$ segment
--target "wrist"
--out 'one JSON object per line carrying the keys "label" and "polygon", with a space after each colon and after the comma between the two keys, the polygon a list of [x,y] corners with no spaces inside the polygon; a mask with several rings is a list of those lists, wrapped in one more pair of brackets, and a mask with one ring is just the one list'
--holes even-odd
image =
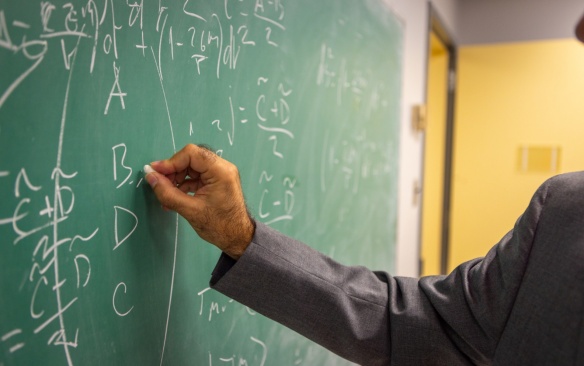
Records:
{"label": "wrist", "polygon": [[255,233],[256,225],[255,221],[248,212],[246,219],[242,225],[241,235],[236,242],[232,243],[229,247],[222,251],[226,254],[233,259],[238,260],[242,256],[247,248],[250,244],[252,240]]}

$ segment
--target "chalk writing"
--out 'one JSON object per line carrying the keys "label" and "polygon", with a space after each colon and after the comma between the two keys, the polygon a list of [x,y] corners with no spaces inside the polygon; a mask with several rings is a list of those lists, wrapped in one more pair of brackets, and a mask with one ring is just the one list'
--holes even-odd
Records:
{"label": "chalk writing", "polygon": [[0,341],[4,343],[13,344],[9,347],[8,351],[9,353],[13,353],[21,349],[25,346],[24,342],[13,341],[18,338],[18,334],[19,336],[22,332],[23,331],[20,329],[15,329],[13,330],[8,332],[0,337]]}
{"label": "chalk writing", "polygon": [[113,294],[112,302],[113,308],[116,314],[121,317],[125,317],[126,316],[133,310],[134,306],[132,306],[125,312],[123,312],[119,311],[117,306],[116,305],[116,296],[120,287],[123,287],[123,292],[125,295],[127,288],[127,287],[125,283],[124,282],[120,282],[115,288]]}
{"label": "chalk writing", "polygon": [[[256,347],[254,348],[259,348],[259,352],[256,351],[253,355],[247,357],[243,355],[232,355],[225,357],[218,357],[219,363],[216,363],[216,365],[247,366],[257,365],[258,366],[264,366],[266,362],[268,354],[268,348],[264,342],[252,336],[249,339],[251,343]],[[210,352],[209,354],[209,366],[213,366],[213,362],[214,358]]]}
{"label": "chalk writing", "polygon": [[[74,212],[75,202],[74,180],[77,176],[77,172],[68,172],[62,168],[62,156],[68,99],[71,80],[80,40],[89,36],[84,32],[85,25],[78,25],[78,14],[71,4],[66,4],[61,8],[66,12],[62,29],[55,31],[56,27],[50,23],[52,13],[57,8],[49,2],[42,2],[41,8],[42,33],[37,35],[37,39],[30,40],[23,34],[21,44],[14,44],[11,39],[7,25],[4,10],[0,9],[0,47],[8,49],[34,62],[7,87],[0,98],[0,108],[19,85],[40,65],[49,47],[48,39],[58,38],[65,69],[68,74],[60,126],[56,160],[54,167],[46,179],[53,184],[35,184],[27,169],[22,167],[16,175],[14,182],[14,194],[15,204],[12,217],[0,219],[0,224],[11,224],[15,236],[13,245],[33,244],[31,254],[32,264],[29,271],[28,279],[33,285],[30,300],[29,312],[34,324],[33,334],[40,334],[45,330],[49,330],[47,344],[63,348],[67,364],[73,365],[70,348],[76,348],[79,329],[75,327],[75,336],[72,341],[69,335],[71,328],[66,322],[66,313],[78,300],[77,295],[66,299],[64,289],[68,287],[67,271],[61,268],[64,264],[60,257],[63,253],[61,247],[68,243],[71,253],[73,242],[77,240],[89,241],[97,233],[96,228],[89,237],[76,234],[72,237],[60,235],[61,230]],[[78,286],[88,286],[90,279],[90,257],[76,248],[73,262],[77,269]],[[38,303],[40,291],[44,299],[53,295],[57,309],[48,309]],[[26,23],[15,19],[12,23],[14,27],[26,33],[33,29]],[[9,352],[14,352],[23,347],[25,343],[21,342],[10,348]],[[21,331],[6,334],[2,340],[7,340]],[[74,39],[72,48],[66,38]]]}
{"label": "chalk writing", "polygon": [[[132,168],[125,165],[125,161],[127,152],[127,148],[125,144],[121,143],[116,145],[112,147],[113,155],[113,177],[115,182],[119,181],[118,180],[118,167],[120,167],[127,172],[124,178],[115,188],[119,188],[127,182],[130,178],[133,172]],[[121,150],[121,152],[118,151]]]}
{"label": "chalk writing", "polygon": [[295,200],[295,196],[294,189],[297,182],[296,178],[287,176],[283,178],[279,186],[275,186],[271,183],[273,176],[262,170],[259,180],[260,185],[270,185],[273,187],[263,189],[258,208],[259,210],[259,217],[268,225],[281,221],[288,221],[294,218],[293,212]]}
{"label": "chalk writing", "polygon": [[[131,236],[138,227],[138,217],[131,211],[129,209],[118,206],[114,206],[115,216],[114,222],[115,244],[113,250],[115,250]],[[121,229],[119,223],[122,219],[120,217],[124,216],[129,220],[131,229],[128,230],[124,236],[120,239],[120,234]]]}
{"label": "chalk writing", "polygon": [[[234,304],[234,300],[230,299],[215,299],[216,296],[213,296],[213,293],[209,293],[206,302],[205,298],[205,294],[212,289],[210,288],[205,288],[197,293],[200,299],[200,305],[199,316],[203,316],[207,317],[208,321],[211,322],[214,315],[220,315],[226,313],[232,306],[230,305]],[[257,314],[247,306],[245,308],[246,313],[252,316]],[[210,295],[211,301],[209,298]]]}
{"label": "chalk writing", "polygon": [[[357,121],[389,110],[387,80],[366,67],[358,67],[335,31],[351,24],[351,17],[335,18],[334,32],[316,32],[322,17],[318,13],[295,25],[288,17],[299,15],[299,8],[288,10],[286,0],[158,1],[130,0],[36,1],[19,6],[6,1],[0,5],[0,69],[7,70],[0,79],[0,137],[3,143],[15,134],[14,152],[3,149],[0,164],[2,258],[7,258],[11,275],[7,297],[19,305],[15,319],[3,317],[0,332],[0,365],[24,362],[32,344],[49,346],[59,358],[45,363],[80,364],[84,352],[92,352],[96,344],[104,346],[104,364],[121,354],[119,336],[108,328],[143,329],[143,314],[152,317],[151,335],[160,340],[152,354],[161,365],[169,363],[167,351],[176,349],[176,300],[182,312],[190,306],[194,320],[218,330],[226,329],[224,346],[196,347],[210,365],[266,365],[269,343],[259,339],[275,335],[255,326],[256,312],[207,288],[187,289],[181,277],[175,288],[175,275],[185,275],[181,237],[189,242],[195,234],[176,213],[162,213],[136,164],[176,152],[185,142],[209,142],[218,156],[245,162],[241,175],[250,208],[258,221],[280,228],[297,230],[297,220],[310,208],[321,205],[306,191],[335,192],[355,196],[366,192],[371,181],[387,181],[394,171],[391,145],[377,142]],[[317,103],[303,105],[315,92],[340,113],[353,114],[338,123],[324,124]],[[341,223],[352,217],[350,208],[341,207],[332,214]],[[306,355],[299,346],[292,359],[293,364],[303,364]],[[353,32],[364,45],[371,34]],[[30,112],[21,106],[28,102],[43,113]],[[197,324],[188,324],[189,331],[198,332]],[[330,256],[343,252],[330,247]],[[96,331],[105,318],[107,327]],[[143,269],[155,271],[157,280]],[[298,38],[303,45],[291,45]],[[302,170],[312,173],[308,180]]]}
{"label": "chalk writing", "polygon": [[128,94],[122,91],[119,82],[120,67],[116,67],[115,60],[113,63],[114,81],[105,107],[104,114],[107,116],[112,96],[118,97],[121,104],[122,109],[125,109],[124,97]]}

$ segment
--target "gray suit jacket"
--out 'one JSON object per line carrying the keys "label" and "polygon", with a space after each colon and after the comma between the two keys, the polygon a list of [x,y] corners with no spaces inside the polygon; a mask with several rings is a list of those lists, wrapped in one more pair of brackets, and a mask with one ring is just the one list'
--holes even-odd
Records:
{"label": "gray suit jacket", "polygon": [[573,173],[552,178],[539,188],[527,209],[510,232],[482,258],[463,263],[448,276],[425,277],[420,279],[393,277],[387,273],[371,271],[365,268],[344,266],[296,241],[259,223],[252,243],[237,263],[223,254],[210,280],[213,288],[300,333],[345,358],[366,365],[584,365],[584,173]]}

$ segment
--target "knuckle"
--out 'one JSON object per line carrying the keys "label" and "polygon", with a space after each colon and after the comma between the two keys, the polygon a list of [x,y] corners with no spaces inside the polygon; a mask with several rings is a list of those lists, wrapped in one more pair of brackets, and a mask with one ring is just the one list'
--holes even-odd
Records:
{"label": "knuckle", "polygon": [[213,151],[206,147],[197,147],[197,148],[200,158],[210,163],[215,161],[218,157]]}
{"label": "knuckle", "polygon": [[195,145],[191,143],[189,144],[188,144],[182,149],[190,155],[194,153],[198,150],[196,145]]}
{"label": "knuckle", "polygon": [[226,174],[229,179],[236,182],[239,181],[239,171],[236,165],[235,165],[231,163],[227,163],[225,169]]}
{"label": "knuckle", "polygon": [[228,170],[231,175],[235,176],[239,176],[239,171],[237,167],[237,166],[232,163],[229,163],[228,166]]}

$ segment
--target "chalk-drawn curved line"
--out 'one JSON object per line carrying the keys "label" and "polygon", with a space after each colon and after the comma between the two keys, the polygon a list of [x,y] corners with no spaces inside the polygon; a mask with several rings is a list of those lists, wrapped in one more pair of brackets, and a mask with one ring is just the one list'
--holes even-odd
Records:
{"label": "chalk-drawn curved line", "polygon": [[249,45],[254,46],[256,45],[255,41],[253,41],[247,40],[247,36],[248,32],[247,27],[246,25],[243,25],[238,28],[237,32],[238,36],[240,34],[242,30],[244,30],[243,37],[242,35],[241,41],[242,45]]}
{"label": "chalk-drawn curved line", "polygon": [[277,136],[273,135],[271,136],[270,136],[268,140],[273,141],[274,141],[273,149],[272,151],[274,155],[282,159],[284,157],[283,154],[277,151]]}
{"label": "chalk-drawn curved line", "polygon": [[18,174],[16,179],[15,182],[15,190],[14,188],[15,197],[19,198],[20,196],[20,188],[19,190],[21,178],[22,179],[23,179],[26,185],[29,189],[33,191],[37,191],[41,189],[43,187],[39,186],[34,186],[30,181],[26,172],[25,168],[22,168]]}
{"label": "chalk-drawn curved line", "polygon": [[[168,14],[166,14],[163,23],[162,27],[160,31],[159,45],[158,52],[158,63],[157,65],[159,77],[161,81],[163,80],[162,69],[161,53],[163,34],[164,36],[164,30],[166,25],[167,17],[168,19]],[[161,10],[160,14],[161,16],[165,8],[163,7]]]}
{"label": "chalk-drawn curved line", "polygon": [[[120,206],[114,206],[115,216],[114,226],[115,240],[116,244],[114,248],[112,249],[115,250],[130,237],[136,229],[138,225],[138,219],[136,215],[134,213],[127,209]],[[120,209],[128,213],[134,217],[135,221],[134,227],[132,229],[121,241],[119,240],[118,231],[118,209]]]}
{"label": "chalk-drawn curved line", "polygon": [[52,32],[53,30],[49,28],[48,29],[48,24],[52,11],[56,9],[55,5],[54,5],[49,2],[41,2],[41,16],[43,27],[43,31],[48,32]]}
{"label": "chalk-drawn curved line", "polygon": [[156,58],[154,54],[153,48],[151,47],[152,54],[154,59],[154,62],[159,73],[159,78],[164,99],[168,118],[169,120],[169,125],[171,133],[171,137],[173,145],[173,151],[176,152],[176,147],[173,129],[172,123],[171,121],[169,109],[166,96],[165,90],[162,82],[161,69],[159,65],[156,60]]}
{"label": "chalk-drawn curved line", "polygon": [[[116,189],[120,188],[123,185],[131,178],[133,172],[132,168],[125,165],[125,160],[127,152],[127,148],[125,143],[121,143],[112,147],[113,155],[113,169],[114,181],[117,181],[117,168],[118,161],[116,158],[116,149],[123,147],[123,152],[122,156],[120,160],[120,164],[122,168],[129,172],[126,177],[121,183],[116,186]],[[109,98],[108,101],[109,104]],[[110,95],[111,97],[111,92]]]}
{"label": "chalk-drawn curved line", "polygon": [[266,40],[268,44],[273,46],[278,47],[278,44],[274,42],[270,39],[272,31],[271,27],[267,27],[265,28],[266,32]]}
{"label": "chalk-drawn curved line", "polygon": [[30,313],[32,318],[37,319],[43,316],[44,312],[44,310],[38,313],[34,311],[34,307],[37,291],[38,293],[39,286],[41,282],[42,279],[46,287],[47,284],[48,286],[48,282],[45,276],[41,276],[37,282],[37,283],[33,292],[30,305]]}
{"label": "chalk-drawn curved line", "polygon": [[[68,215],[72,211],[75,204],[75,196],[71,187],[67,186],[60,186],[59,189],[58,195],[59,201],[59,207],[63,215]],[[63,204],[62,197],[61,195],[62,191],[66,191],[70,193],[71,195],[71,201],[69,206],[66,211],[63,208]]]}
{"label": "chalk-drawn curved line", "polygon": [[[20,230],[20,233],[19,235],[13,242],[14,245],[18,244],[20,241],[32,235],[45,229],[46,228],[50,227],[67,220],[69,216],[64,216],[59,218],[56,222],[52,221],[26,232],[22,231],[17,227],[16,224],[17,219],[13,220],[12,219],[13,226],[13,230]],[[23,215],[25,216],[29,213],[25,214]]]}
{"label": "chalk-drawn curved line", "polygon": [[[74,297],[67,305],[60,307],[59,307],[58,311],[46,320],[40,325],[36,328],[34,329],[33,334],[37,334],[47,327],[50,324],[57,319],[61,317],[62,317],[63,313],[65,313],[67,309],[73,305],[78,299],[78,297]],[[66,354],[69,354],[69,351],[67,347],[64,347],[66,351]],[[72,361],[68,361],[68,365],[73,365]],[[63,283],[62,281],[61,284]]]}
{"label": "chalk-drawn curved line", "polygon": [[[162,365],[164,359],[165,349],[167,338],[171,307],[172,305],[172,298],[174,286],[175,273],[176,267],[177,252],[178,240],[178,234],[179,216],[177,212],[176,216],[175,238],[172,270],[170,290],[167,314],[164,337],[163,345],[161,354],[160,365]],[[158,72],[159,78],[160,83],[163,94],[166,109],[169,122],[169,125],[173,147],[173,150],[176,154],[176,144],[174,136],[173,127],[169,109],[165,91],[160,67],[156,61],[156,58],[152,46],[151,50],[155,65]]]}
{"label": "chalk-drawn curved line", "polygon": [[285,97],[289,96],[292,92],[292,89],[288,90],[285,90],[283,85],[281,82],[278,87],[278,91],[280,91],[284,97]]}
{"label": "chalk-drawn curved line", "polygon": [[60,37],[67,36],[80,37],[87,38],[91,38],[93,37],[87,34],[82,31],[60,31],[58,32],[44,33],[40,35],[40,38],[46,39]]}
{"label": "chalk-drawn curved line", "polygon": [[286,30],[285,26],[284,26],[280,23],[266,17],[262,16],[257,13],[254,13],[254,16],[271,24],[272,24],[285,31]]}
{"label": "chalk-drawn curved line", "polygon": [[[87,5],[86,4],[87,10],[85,11],[91,15],[89,17],[91,21],[91,24],[95,26],[94,40],[90,65],[90,74],[92,74],[94,67],[96,53],[97,45],[99,37],[99,26],[98,11],[97,6],[94,1],[89,1]],[[86,9],[84,6],[83,10]]]}
{"label": "chalk-drawn curved line", "polygon": [[262,347],[263,351],[262,355],[262,359],[260,363],[260,366],[266,365],[265,364],[267,357],[268,349],[265,343],[256,338],[252,336],[250,337],[251,341],[252,341],[258,344]]}
{"label": "chalk-drawn curved line", "polygon": [[127,312],[123,313],[122,313],[118,311],[116,306],[115,303],[116,294],[119,287],[122,286],[124,287],[124,293],[126,293],[127,288],[125,283],[124,282],[120,282],[116,287],[113,294],[112,301],[113,308],[117,315],[121,316],[122,317],[126,316],[133,310],[134,306],[131,307]]}
{"label": "chalk-drawn curved line", "polygon": [[290,215],[283,215],[269,221],[264,223],[264,224],[268,226],[274,223],[281,221],[287,220],[291,220],[294,218]]}
{"label": "chalk-drawn curved line", "polygon": [[100,26],[104,22],[107,14],[107,8],[108,2],[106,1],[104,1],[104,8],[102,14],[101,20],[99,22]]}
{"label": "chalk-drawn curved line", "polygon": [[261,185],[264,179],[265,179],[266,182],[270,182],[273,178],[273,175],[267,175],[269,174],[265,171],[262,171],[261,175],[260,176],[259,182]]}
{"label": "chalk-drawn curved line", "polygon": [[75,172],[71,174],[66,174],[58,167],[54,169],[51,175],[51,179],[53,179],[54,180],[57,176],[61,177],[65,179],[71,179],[75,177],[78,173],[79,172]]}
{"label": "chalk-drawn curved line", "polygon": [[288,130],[281,128],[271,127],[267,127],[263,125],[258,123],[258,127],[263,130],[269,132],[273,132],[282,133],[288,136],[293,139],[294,139],[294,137],[293,133]]}
{"label": "chalk-drawn curved line", "polygon": [[[63,104],[60,127],[55,168],[51,176],[54,181],[54,188],[53,207],[56,208],[59,201],[60,193],[60,177],[67,179],[72,178],[78,173],[74,173],[68,178],[61,169],[61,164],[64,141],[64,136],[67,118],[67,111],[71,82],[78,52],[75,52],[71,61],[65,94]],[[77,297],[64,306],[61,296],[60,285],[54,287],[55,298],[57,303],[57,313],[34,330],[35,334],[39,332],[54,320],[57,319],[62,330],[63,350],[68,365],[72,366],[73,362],[69,348],[71,346],[67,339],[66,329],[64,317],[65,311],[79,298]],[[60,218],[57,210],[53,216],[53,227],[54,249],[53,254],[55,263],[54,266],[54,284],[63,284],[65,280],[61,281],[59,275],[58,247],[60,244],[58,230],[58,224],[65,216]],[[82,37],[78,37],[75,49],[78,49]],[[84,23],[81,32],[86,27]]]}
{"label": "chalk-drawn curved line", "polygon": [[35,257],[40,249],[43,247],[44,247],[43,254],[47,252],[48,244],[49,237],[47,235],[43,235],[39,241],[38,242],[33,252],[33,257]]}
{"label": "chalk-drawn curved line", "polygon": [[183,6],[183,12],[187,15],[191,16],[204,21],[205,22],[207,22],[207,20],[201,16],[192,12],[188,12],[186,9],[187,5],[189,1],[190,0],[186,0]]}
{"label": "chalk-drawn curved line", "polygon": [[235,120],[234,115],[233,104],[231,96],[230,95],[229,99],[232,122],[232,125],[231,132],[228,131],[228,139],[231,146],[233,146],[235,131]]}
{"label": "chalk-drawn curved line", "polygon": [[46,52],[47,46],[46,42],[44,42],[45,50],[42,54],[31,67],[30,67],[22,74],[16,79],[13,82],[5,91],[0,98],[0,109],[6,100],[11,94],[22,82],[29,75],[36,69],[43,60]]}
{"label": "chalk-drawn curved line", "polygon": [[224,3],[224,8],[225,14],[227,19],[230,20],[233,18],[231,17],[233,16],[229,15],[228,10],[228,0],[225,0]]}
{"label": "chalk-drawn curved line", "polygon": [[289,122],[290,118],[290,108],[286,100],[285,100],[281,98],[280,101],[280,113],[281,125],[285,125]]}
{"label": "chalk-drawn curved line", "polygon": [[269,192],[267,189],[264,189],[261,196],[259,206],[259,214],[260,218],[267,218],[270,214],[270,212],[264,213],[262,212],[263,202],[265,195],[265,194]]}
{"label": "chalk-drawn curved line", "polygon": [[3,335],[0,339],[3,342],[10,338],[14,336],[22,333],[22,330],[17,328]]}
{"label": "chalk-drawn curved line", "polygon": [[69,347],[77,348],[78,346],[78,340],[79,328],[77,328],[76,331],[75,335],[75,339],[73,342],[69,341],[64,341],[63,337],[64,335],[64,329],[60,329],[56,331],[46,344],[52,344],[56,346],[61,345]]}
{"label": "chalk-drawn curved line", "polygon": [[2,47],[12,51],[16,52],[17,48],[17,47],[13,44],[8,31],[7,32],[8,27],[6,26],[6,22],[4,12],[4,10],[0,10],[0,27],[3,31],[3,33],[4,39],[0,39],[0,47]]}
{"label": "chalk-drawn curved line", "polygon": [[217,14],[212,14],[212,18],[216,19],[219,26],[220,36],[219,49],[217,63],[217,72],[216,74],[218,79],[220,78],[220,74],[221,56],[223,53],[223,30],[221,22]]}
{"label": "chalk-drawn curved line", "polygon": [[10,217],[2,219],[0,219],[0,225],[9,224],[13,223],[15,221],[19,220],[23,218],[28,214],[26,213],[22,214],[21,214],[16,217]]}
{"label": "chalk-drawn curved line", "polygon": [[289,189],[293,189],[294,188],[297,181],[297,179],[295,178],[293,179],[289,177],[285,177],[283,181],[283,186],[287,186]]}
{"label": "chalk-drawn curved line", "polygon": [[90,240],[98,233],[99,229],[100,228],[96,228],[96,229],[90,236],[86,237],[84,237],[80,235],[75,235],[72,240],[69,247],[69,252],[70,250],[71,252],[73,243],[77,240],[80,240],[86,242]]}
{"label": "chalk-drawn curved line", "polygon": [[84,283],[82,287],[86,287],[86,286],[89,281],[91,273],[91,266],[89,258],[86,255],[80,254],[74,258],[74,261],[77,273],[77,288],[79,288],[80,282],[80,273],[79,269],[78,260],[79,258],[83,259],[87,262],[88,266],[88,271],[87,276]]}
{"label": "chalk-drawn curved line", "polygon": [[[23,41],[14,51],[16,52],[21,51],[26,58],[30,60],[36,60],[44,56],[48,50],[48,46],[46,41],[42,40],[34,40],[26,41],[26,37],[23,37]],[[36,54],[29,53],[29,48],[36,46],[42,46],[41,51]]]}
{"label": "chalk-drawn curved line", "polygon": [[262,103],[262,100],[265,104],[265,95],[261,94],[256,103],[256,114],[259,119],[263,122],[265,122],[267,119],[260,114],[259,107],[261,101]]}
{"label": "chalk-drawn curved line", "polygon": [[[17,223],[20,219],[28,215],[28,212],[21,214],[20,215],[20,210],[23,204],[28,204],[32,201],[28,198],[23,198],[17,205],[14,211],[12,223],[12,227],[14,232],[20,237],[25,236],[26,232],[21,230],[18,226]],[[15,243],[13,244],[16,244],[16,240]]]}

